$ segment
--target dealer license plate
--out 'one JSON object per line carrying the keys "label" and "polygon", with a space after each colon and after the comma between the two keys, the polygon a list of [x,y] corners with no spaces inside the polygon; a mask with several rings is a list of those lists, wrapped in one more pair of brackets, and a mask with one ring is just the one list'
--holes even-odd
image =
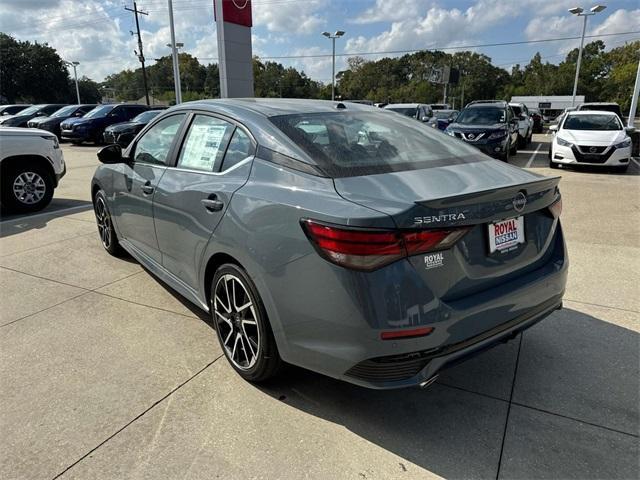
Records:
{"label": "dealer license plate", "polygon": [[515,249],[520,244],[525,242],[524,225],[524,217],[520,216],[491,224],[488,225],[489,233],[489,237],[490,253],[499,252],[503,253]]}

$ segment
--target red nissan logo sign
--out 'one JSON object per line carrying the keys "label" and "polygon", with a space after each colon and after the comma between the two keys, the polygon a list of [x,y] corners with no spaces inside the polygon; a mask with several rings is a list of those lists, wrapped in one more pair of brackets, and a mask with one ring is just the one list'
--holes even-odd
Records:
{"label": "red nissan logo sign", "polygon": [[[223,21],[249,27],[253,27],[252,26],[251,0],[222,0]],[[215,6],[215,0],[214,1],[214,18],[216,18],[217,14]]]}

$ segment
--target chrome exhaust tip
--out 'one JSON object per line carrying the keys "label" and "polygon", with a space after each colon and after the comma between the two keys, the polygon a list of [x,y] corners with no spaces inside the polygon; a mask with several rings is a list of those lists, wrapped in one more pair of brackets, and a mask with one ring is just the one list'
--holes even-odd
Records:
{"label": "chrome exhaust tip", "polygon": [[427,380],[419,384],[419,387],[423,389],[426,388],[432,384],[438,379],[439,375],[435,374],[437,375],[435,375]]}

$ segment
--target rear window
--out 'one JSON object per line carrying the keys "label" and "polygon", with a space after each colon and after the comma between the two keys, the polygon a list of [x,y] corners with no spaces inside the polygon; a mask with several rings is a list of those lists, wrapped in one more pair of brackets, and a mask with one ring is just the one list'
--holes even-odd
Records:
{"label": "rear window", "polygon": [[328,113],[298,114],[270,117],[271,121],[314,160],[321,169],[330,176],[335,177],[366,175],[416,169],[475,161],[482,155],[474,148],[437,130],[405,117],[385,112],[334,112]]}
{"label": "rear window", "polygon": [[417,108],[413,107],[396,107],[392,108],[385,108],[388,110],[410,117],[415,117],[417,112]]}

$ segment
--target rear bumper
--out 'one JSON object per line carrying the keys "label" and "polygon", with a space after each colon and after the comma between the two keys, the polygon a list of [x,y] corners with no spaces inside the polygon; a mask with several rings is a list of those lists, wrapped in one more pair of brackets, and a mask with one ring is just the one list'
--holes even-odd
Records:
{"label": "rear bumper", "polygon": [[[401,261],[377,271],[366,274],[349,273],[311,255],[287,264],[286,270],[268,278],[265,284],[269,285],[265,303],[283,360],[348,382],[375,389],[390,389],[417,386],[429,380],[442,368],[510,337],[538,322],[561,306],[567,278],[568,264],[562,232],[559,223],[546,251],[533,268],[487,289],[443,300],[425,286],[410,262]],[[425,326],[434,327],[433,332],[427,336],[392,340],[381,340],[379,332],[396,328],[413,328]]]}

